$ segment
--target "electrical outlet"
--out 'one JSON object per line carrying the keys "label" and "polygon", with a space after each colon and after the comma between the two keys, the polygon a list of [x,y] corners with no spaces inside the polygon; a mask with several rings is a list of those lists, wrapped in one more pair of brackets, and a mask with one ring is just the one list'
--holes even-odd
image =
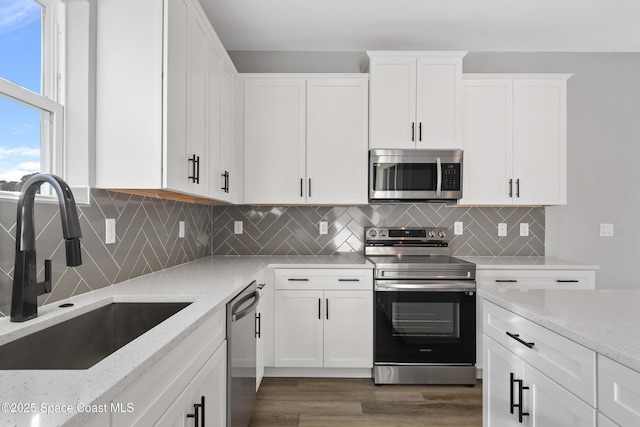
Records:
{"label": "electrical outlet", "polygon": [[105,244],[112,244],[116,242],[116,226],[115,219],[111,218],[107,218],[106,220],[105,218]]}
{"label": "electrical outlet", "polygon": [[498,236],[502,237],[507,236],[507,224],[505,223],[499,223],[498,226]]}
{"label": "electrical outlet", "polygon": [[529,224],[527,223],[520,223],[520,236],[529,236]]}
{"label": "electrical outlet", "polygon": [[603,237],[613,237],[614,235],[614,225],[609,223],[601,223],[600,226],[600,236]]}
{"label": "electrical outlet", "polygon": [[185,236],[185,222],[183,221],[179,221],[179,238],[184,238]]}
{"label": "electrical outlet", "polygon": [[243,234],[243,221],[234,221],[234,234]]}
{"label": "electrical outlet", "polygon": [[328,234],[328,225],[327,221],[320,221],[319,224],[319,233],[320,235],[324,235]]}
{"label": "electrical outlet", "polygon": [[463,222],[454,222],[454,235],[463,235]]}

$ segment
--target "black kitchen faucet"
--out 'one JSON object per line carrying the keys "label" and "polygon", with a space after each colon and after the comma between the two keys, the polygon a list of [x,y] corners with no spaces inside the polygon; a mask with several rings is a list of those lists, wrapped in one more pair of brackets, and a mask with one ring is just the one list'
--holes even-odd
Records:
{"label": "black kitchen faucet", "polygon": [[57,176],[48,174],[36,174],[27,180],[22,188],[17,208],[16,245],[15,263],[10,322],[22,322],[37,317],[37,296],[51,291],[51,260],[45,260],[45,282],[37,282],[35,228],[34,213],[35,195],[41,184],[48,183],[52,186],[56,193],[58,200],[66,251],[67,266],[75,267],[82,264],[80,240],[82,236],[75,201],[70,188],[67,183]]}

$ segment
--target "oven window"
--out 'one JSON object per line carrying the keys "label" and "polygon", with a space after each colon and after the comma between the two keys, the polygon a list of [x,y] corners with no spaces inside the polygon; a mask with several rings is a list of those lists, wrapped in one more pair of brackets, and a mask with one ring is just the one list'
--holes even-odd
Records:
{"label": "oven window", "polygon": [[373,179],[374,191],[435,191],[437,183],[436,175],[437,171],[437,167],[435,163],[374,163]]}
{"label": "oven window", "polygon": [[409,338],[414,337],[440,337],[457,338],[460,336],[459,313],[459,304],[451,302],[392,302],[392,336]]}

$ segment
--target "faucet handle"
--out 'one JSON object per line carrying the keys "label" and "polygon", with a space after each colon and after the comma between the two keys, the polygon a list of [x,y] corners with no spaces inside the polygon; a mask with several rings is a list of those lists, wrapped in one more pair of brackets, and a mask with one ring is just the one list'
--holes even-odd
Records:
{"label": "faucet handle", "polygon": [[52,260],[48,259],[44,261],[45,273],[45,281],[43,282],[44,288],[44,293],[50,293],[52,290],[52,266],[51,261]]}

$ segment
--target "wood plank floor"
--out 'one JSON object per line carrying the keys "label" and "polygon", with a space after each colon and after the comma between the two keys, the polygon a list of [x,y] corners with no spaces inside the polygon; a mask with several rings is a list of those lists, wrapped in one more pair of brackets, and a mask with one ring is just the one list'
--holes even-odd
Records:
{"label": "wood plank floor", "polygon": [[462,426],[482,426],[482,385],[480,380],[475,387],[458,386],[386,385],[376,387],[371,379],[297,378],[264,378],[259,390],[250,426],[255,427],[269,426],[334,427],[353,426],[364,427]]}

